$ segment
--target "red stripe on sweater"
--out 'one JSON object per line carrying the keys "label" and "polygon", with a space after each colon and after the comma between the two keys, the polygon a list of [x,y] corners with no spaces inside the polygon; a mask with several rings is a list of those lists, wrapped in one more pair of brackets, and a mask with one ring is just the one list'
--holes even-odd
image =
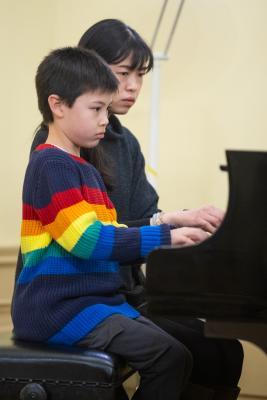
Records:
{"label": "red stripe on sweater", "polygon": [[23,216],[23,220],[39,220],[39,218],[35,210],[31,205],[27,204],[23,204],[22,211]]}
{"label": "red stripe on sweater", "polygon": [[45,207],[37,209],[36,210],[43,225],[49,224],[54,221],[57,215],[61,210],[69,207],[83,200],[83,197],[79,189],[70,189],[65,191],[56,193],[52,196],[49,204]]}
{"label": "red stripe on sweater", "polygon": [[112,209],[113,205],[108,198],[106,193],[98,189],[89,188],[86,186],[82,186],[81,190],[76,188],[67,190],[62,192],[56,193],[51,197],[50,203],[46,207],[40,208],[37,210],[39,217],[44,225],[50,224],[55,220],[56,216],[61,210],[69,207],[84,200],[91,204],[105,205],[107,208]]}
{"label": "red stripe on sweater", "polygon": [[107,193],[95,188],[91,188],[85,185],[81,187],[81,190],[85,200],[90,203],[93,204],[98,204],[103,205],[105,204],[108,209],[113,209],[114,207],[113,203],[112,203],[107,194]]}

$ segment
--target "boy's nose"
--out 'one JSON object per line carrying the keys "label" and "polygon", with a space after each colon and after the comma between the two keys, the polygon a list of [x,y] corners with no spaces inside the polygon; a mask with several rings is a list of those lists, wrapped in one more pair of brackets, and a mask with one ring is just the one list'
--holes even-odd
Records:
{"label": "boy's nose", "polygon": [[101,118],[101,125],[107,126],[109,122],[108,115],[108,113],[105,113],[103,116],[102,120]]}

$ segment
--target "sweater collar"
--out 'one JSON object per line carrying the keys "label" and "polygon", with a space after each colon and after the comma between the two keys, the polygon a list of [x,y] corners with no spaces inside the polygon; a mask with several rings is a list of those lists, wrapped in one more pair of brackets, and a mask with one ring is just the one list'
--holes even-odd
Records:
{"label": "sweater collar", "polygon": [[68,155],[73,159],[80,162],[81,163],[87,163],[87,161],[81,157],[78,156],[70,153],[67,151],[63,149],[58,146],[52,144],[44,143],[37,146],[34,151],[37,152],[39,152],[43,150],[50,149],[55,149]]}

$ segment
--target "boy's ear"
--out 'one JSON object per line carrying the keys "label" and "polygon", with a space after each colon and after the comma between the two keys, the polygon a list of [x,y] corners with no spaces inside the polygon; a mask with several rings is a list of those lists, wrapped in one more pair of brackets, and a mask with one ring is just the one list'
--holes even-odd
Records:
{"label": "boy's ear", "polygon": [[63,102],[59,96],[54,94],[51,94],[48,98],[48,103],[52,113],[57,117],[60,118],[62,118],[64,113],[63,112]]}

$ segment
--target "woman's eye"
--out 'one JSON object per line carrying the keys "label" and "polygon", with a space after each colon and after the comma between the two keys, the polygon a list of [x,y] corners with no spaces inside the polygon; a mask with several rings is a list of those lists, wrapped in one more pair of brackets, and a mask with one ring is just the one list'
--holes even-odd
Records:
{"label": "woman's eye", "polygon": [[129,72],[127,71],[123,71],[125,72],[118,72],[119,75],[124,76],[128,76],[129,74]]}

